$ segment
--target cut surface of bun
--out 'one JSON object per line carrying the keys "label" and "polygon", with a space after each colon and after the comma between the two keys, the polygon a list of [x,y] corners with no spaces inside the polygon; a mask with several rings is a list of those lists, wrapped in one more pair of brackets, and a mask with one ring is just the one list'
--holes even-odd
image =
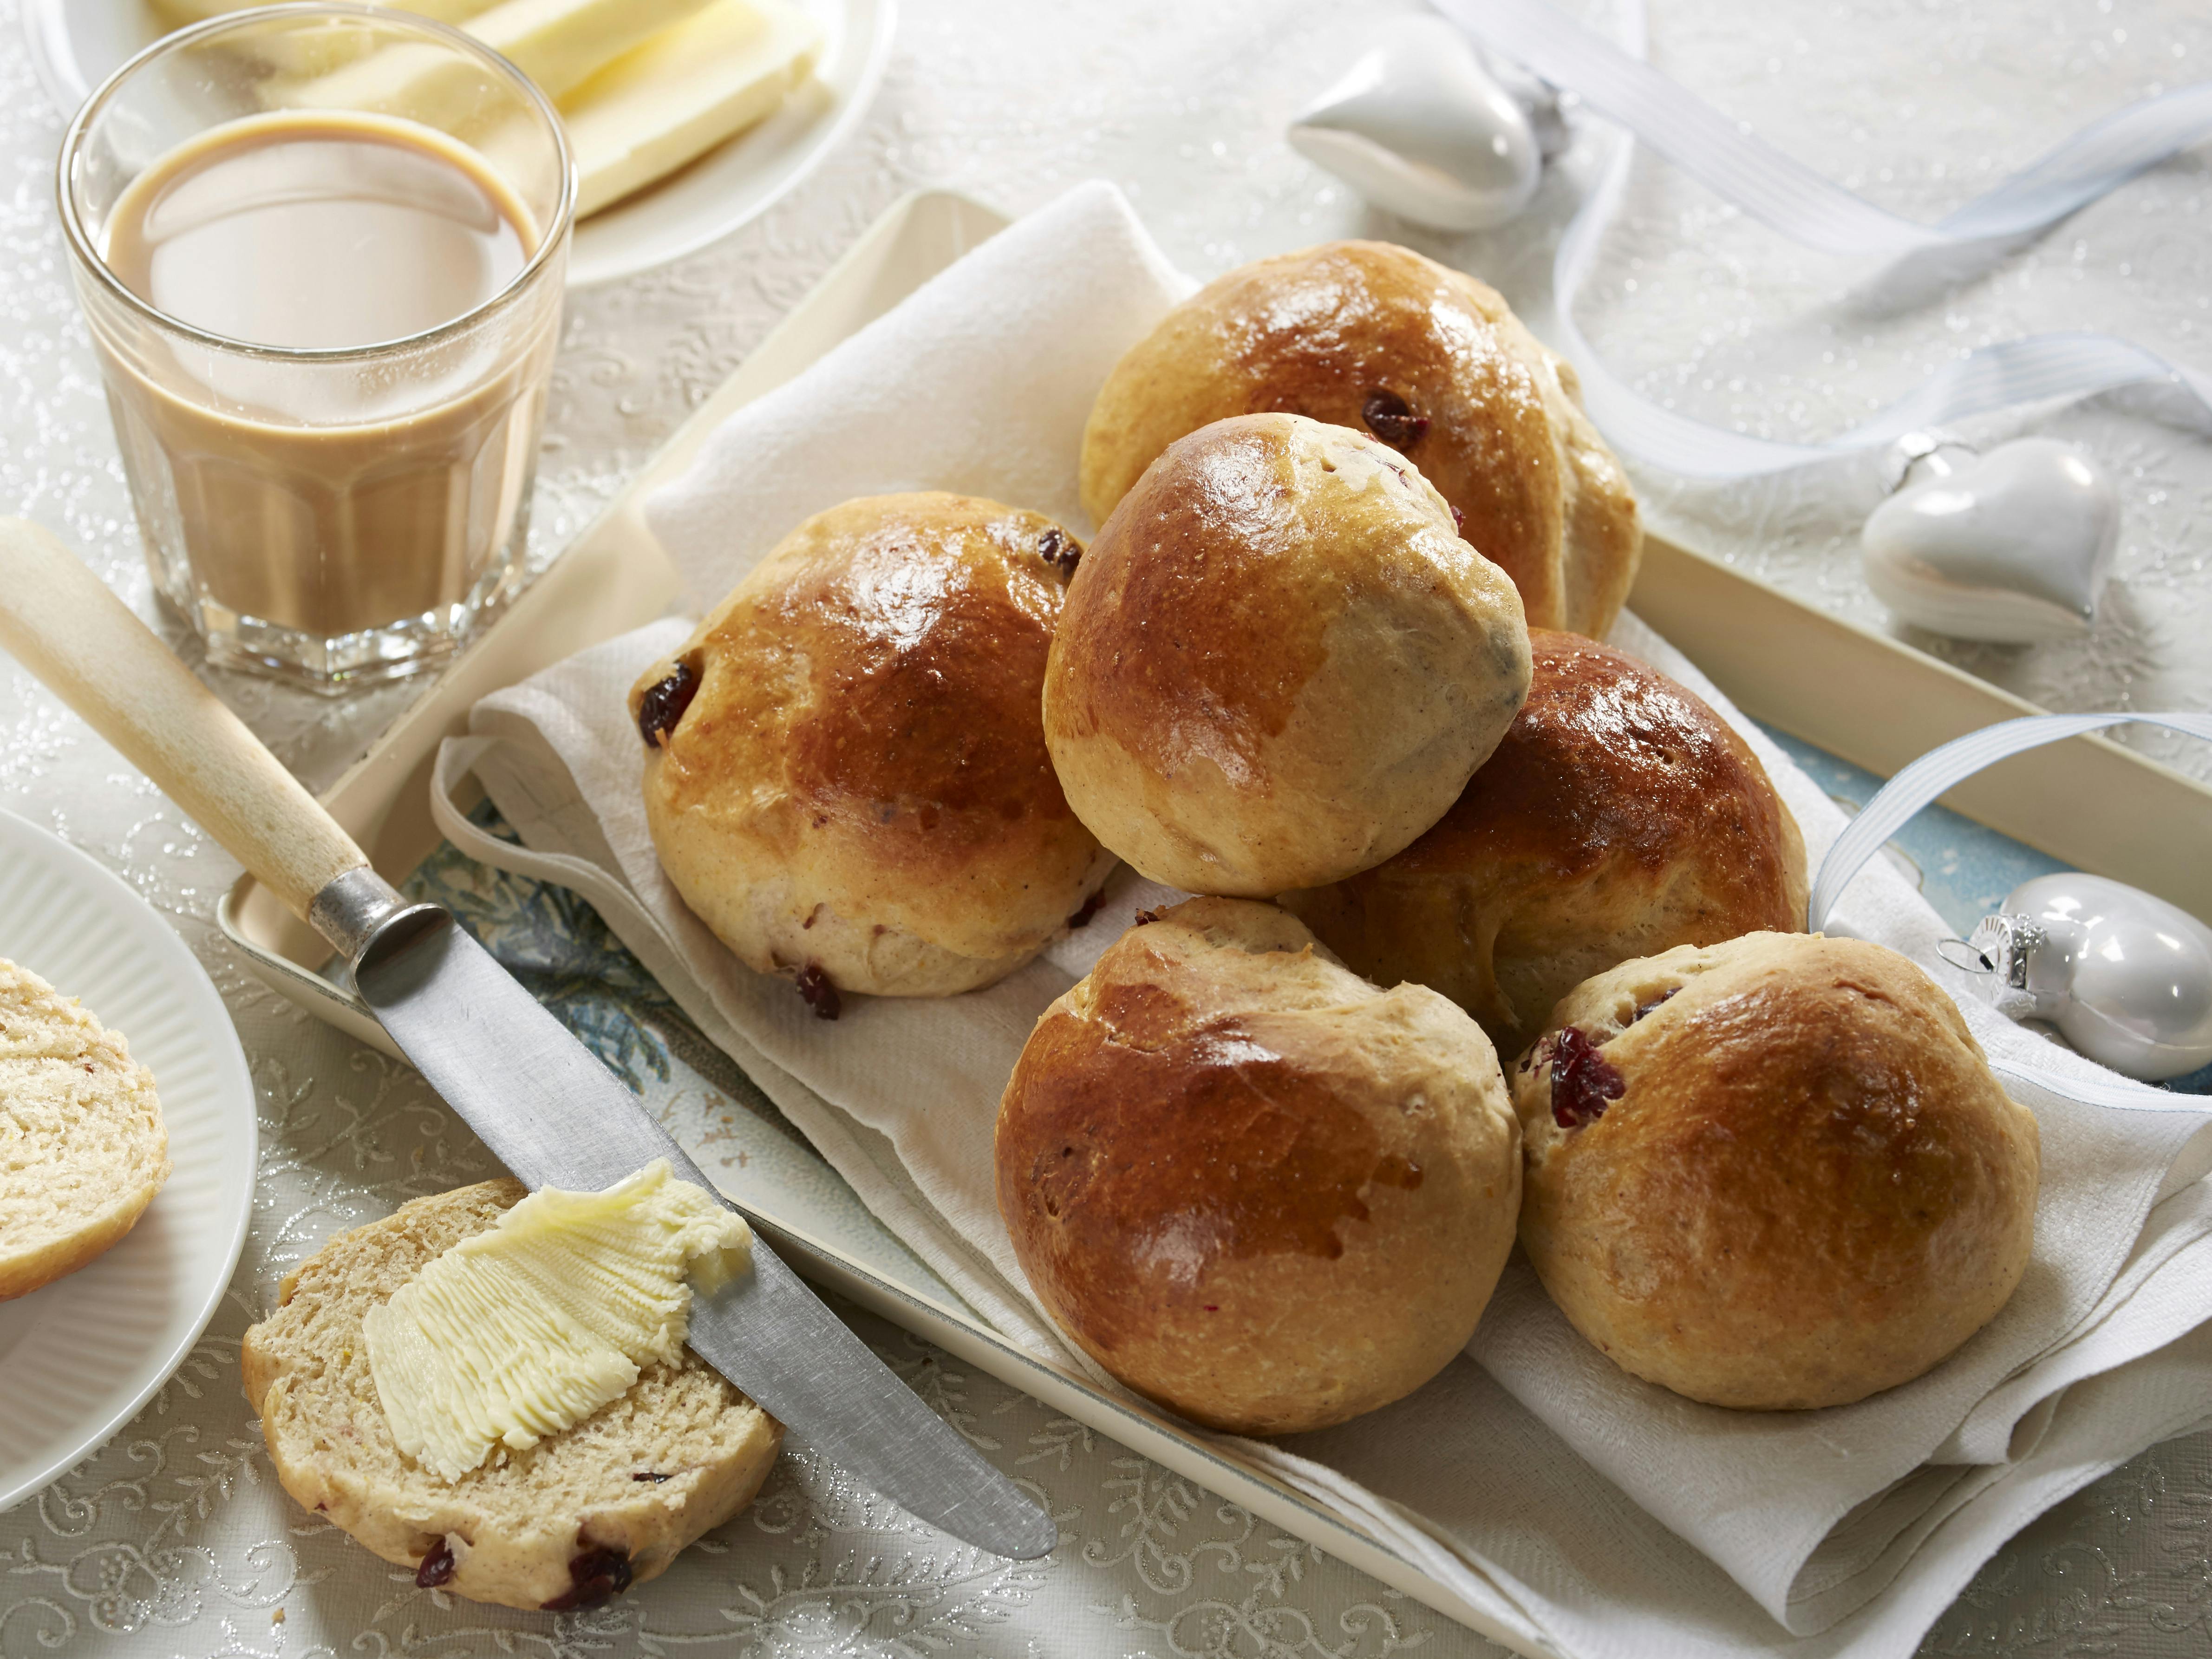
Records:
{"label": "cut surface of bun", "polygon": [[649,1364],[629,1390],[569,1429],[522,1451],[504,1451],[451,1483],[405,1459],[394,1444],[374,1389],[361,1320],[457,1242],[489,1228],[526,1194],[521,1182],[505,1178],[415,1200],[387,1218],[336,1237],[284,1283],[279,1307],[245,1335],[241,1376],[281,1484],[303,1507],[323,1515],[383,1559],[416,1570],[419,1583],[483,1602],[557,1611],[591,1605],[664,1571],[683,1547],[742,1510],[758,1492],[780,1449],[782,1428],[687,1348],[679,1364]]}

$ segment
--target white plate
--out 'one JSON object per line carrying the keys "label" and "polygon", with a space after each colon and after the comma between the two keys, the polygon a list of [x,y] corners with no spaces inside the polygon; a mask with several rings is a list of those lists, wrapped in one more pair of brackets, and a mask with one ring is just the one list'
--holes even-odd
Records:
{"label": "white plate", "polygon": [[[666,264],[737,230],[795,187],[861,118],[887,64],[895,27],[896,0],[793,0],[823,27],[825,45],[814,76],[766,121],[647,190],[578,224],[568,269],[571,289],[607,282]],[[33,65],[48,94],[64,112],[72,112],[95,86],[163,31],[146,0],[24,0],[23,21]]]}
{"label": "white plate", "polygon": [[92,859],[15,816],[0,811],[0,954],[35,972],[126,1036],[133,1056],[153,1070],[169,1139],[173,1173],[129,1235],[90,1266],[0,1308],[0,1511],[50,1484],[126,1424],[181,1364],[212,1318],[239,1261],[249,1220],[257,1164],[258,1133],[253,1086],[228,1013],[209,978],[169,924],[130,887]]}

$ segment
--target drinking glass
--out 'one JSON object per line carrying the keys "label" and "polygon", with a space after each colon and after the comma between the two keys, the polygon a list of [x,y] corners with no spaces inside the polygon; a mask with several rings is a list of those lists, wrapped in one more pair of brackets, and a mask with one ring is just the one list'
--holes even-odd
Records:
{"label": "drinking glass", "polygon": [[[118,70],[73,118],[58,161],[58,195],[77,290],[91,330],[149,564],[158,592],[205,640],[210,659],[328,691],[417,672],[438,663],[519,586],[546,392],[558,337],[575,173],[559,116],[537,87],[502,58],[462,32],[409,14],[363,5],[312,3],[230,14],[166,37]],[[377,115],[428,127],[427,149],[463,147],[532,222],[518,227],[527,258],[507,287],[465,313],[408,337],[358,347],[299,349],[222,337],[162,313],[120,279],[106,258],[116,205],[141,173],[214,128],[280,110]],[[370,59],[404,72],[362,74]]]}

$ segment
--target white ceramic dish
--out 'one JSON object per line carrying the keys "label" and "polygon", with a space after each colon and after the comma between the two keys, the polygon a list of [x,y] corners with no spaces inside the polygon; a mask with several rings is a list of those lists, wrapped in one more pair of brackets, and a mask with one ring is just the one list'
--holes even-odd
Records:
{"label": "white ceramic dish", "polygon": [[0,1510],[50,1484],[127,1423],[179,1368],[206,1328],[234,1271],[247,1231],[257,1166],[258,1135],[253,1085],[229,1017],[213,984],[170,925],[129,886],[91,858],[21,819],[0,811],[0,954],[37,973],[126,1036],[133,1055],[155,1073],[174,1169],[166,1185],[126,1238],[84,1269],[0,1308]]}
{"label": "white ceramic dish", "polygon": [[[895,30],[896,0],[792,0],[823,27],[825,45],[814,76],[765,122],[713,150],[654,186],[580,223],[574,236],[568,284],[579,288],[605,283],[669,263],[733,232],[796,187],[862,116],[883,76]],[[24,0],[23,22],[33,64],[48,95],[66,115],[125,60],[161,36],[162,26],[145,0]]]}

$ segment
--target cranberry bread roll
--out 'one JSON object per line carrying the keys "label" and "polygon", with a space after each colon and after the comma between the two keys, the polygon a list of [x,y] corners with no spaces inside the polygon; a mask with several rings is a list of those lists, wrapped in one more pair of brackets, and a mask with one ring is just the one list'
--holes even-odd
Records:
{"label": "cranberry bread roll", "polygon": [[1076,574],[1045,674],[1046,740],[1070,804],[1103,843],[1150,878],[1194,892],[1257,897],[1342,878],[1389,857],[1437,821],[1505,731],[1528,690],[1529,649],[1519,599],[1503,574],[1456,535],[1448,507],[1409,461],[1376,441],[1293,416],[1264,415],[1218,422],[1171,444],[1108,520]]}
{"label": "cranberry bread roll", "polygon": [[1531,693],[1501,743],[1435,827],[1386,863],[1337,884],[1281,897],[1355,971],[1382,985],[1413,980],[1444,993],[1475,1017],[1503,1054],[1516,1057],[1540,1031],[1554,1004],[1581,981],[1620,963],[1686,944],[1714,944],[1754,931],[1798,931],[1806,915],[1807,877],[1801,832],[1753,754],[1734,729],[1689,690],[1622,653],[1573,635],[1533,630]]}
{"label": "cranberry bread roll", "polygon": [[926,997],[989,984],[1030,960],[1063,928],[1114,863],[1068,806],[1047,753],[1038,711],[1047,654],[1079,545],[1044,516],[988,501],[936,493],[857,499],[806,520],[773,550],[672,659],[647,671],[629,699],[647,749],[642,781],[648,824],[664,869],[687,903],[738,957],[757,970],[794,973],[818,1012],[834,1012],[837,991]]}
{"label": "cranberry bread roll", "polygon": [[1622,964],[1571,994],[1512,1079],[1528,1161],[1520,1238],[1549,1294],[1577,1329],[1629,1372],[1708,1404],[1741,1408],[1809,1408],[1846,1404],[1922,1376],[1998,1314],[2020,1281],[2031,1252],[2040,1169],[2037,1120],[2004,1093],[1951,1000],[1907,958],[1873,944],[1814,935],[1760,933]]}
{"label": "cranberry bread roll", "polygon": [[1346,240],[1264,259],[1224,275],[1176,308],[1117,364],[1097,398],[1085,434],[1080,483],[1085,508],[1102,525],[1152,460],[1176,439],[1222,417],[1279,410],[1370,433],[1407,455],[1462,520],[1464,537],[1516,584],[1531,624],[1601,635],[1612,625],[1632,584],[1643,544],[1638,509],[1623,471],[1581,410],[1573,368],[1540,346],[1490,287],[1395,244]]}
{"label": "cranberry bread roll", "polygon": [[1004,1094],[994,1141],[998,1203],[1029,1284],[1068,1336],[1124,1383],[1196,1421],[1227,1431],[1273,1435],[1336,1424],[1409,1394],[1441,1370],[1470,1338],[1510,1249],[1520,1194],[1518,1136],[1494,1053],[1477,1027],[1440,996],[1415,986],[1381,992],[1336,964],[1295,919],[1270,905],[1204,897],[1179,904],[1126,933],[1037,1024]]}

